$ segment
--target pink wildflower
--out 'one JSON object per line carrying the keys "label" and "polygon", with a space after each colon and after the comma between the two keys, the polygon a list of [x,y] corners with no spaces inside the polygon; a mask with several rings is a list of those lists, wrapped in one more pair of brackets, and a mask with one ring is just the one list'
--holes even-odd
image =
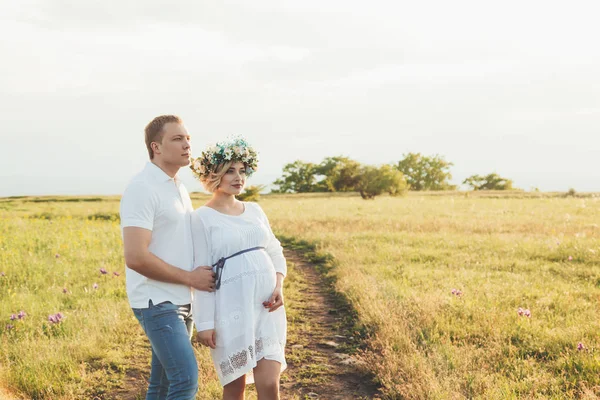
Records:
{"label": "pink wildflower", "polygon": [[13,329],[14,327],[15,326],[11,324],[7,324],[6,327],[7,330]]}
{"label": "pink wildflower", "polygon": [[94,288],[92,289],[98,289],[98,287],[97,283],[94,283],[92,287]]}
{"label": "pink wildflower", "polygon": [[102,268],[99,269],[100,273],[104,275],[108,273],[107,272],[106,269]]}
{"label": "pink wildflower", "polygon": [[67,292],[68,294],[68,290],[65,286],[65,288],[63,288],[62,292],[66,294]]}
{"label": "pink wildflower", "polygon": [[577,350],[580,351],[585,350],[586,348],[583,343],[579,342],[577,346]]}
{"label": "pink wildflower", "polygon": [[15,314],[11,314],[10,319],[12,321],[16,320],[17,319],[17,315]]}
{"label": "pink wildflower", "polygon": [[517,311],[518,315],[521,316],[531,317],[531,311],[529,309],[525,309],[521,307],[519,307]]}
{"label": "pink wildflower", "polygon": [[115,271],[114,273],[113,271],[113,275],[117,277],[120,276],[120,273],[119,273]]}
{"label": "pink wildflower", "polygon": [[568,261],[572,261],[573,259],[573,257],[572,256],[568,256]]}
{"label": "pink wildflower", "polygon": [[57,254],[55,254],[55,258],[60,258],[60,256],[57,252]]}
{"label": "pink wildflower", "polygon": [[23,319],[26,315],[26,313],[25,312],[21,310],[18,314],[18,316],[17,314],[18,319]]}
{"label": "pink wildflower", "polygon": [[49,314],[48,321],[54,324],[57,324],[61,322],[64,318],[63,314],[59,312],[59,313],[54,314],[50,315]]}

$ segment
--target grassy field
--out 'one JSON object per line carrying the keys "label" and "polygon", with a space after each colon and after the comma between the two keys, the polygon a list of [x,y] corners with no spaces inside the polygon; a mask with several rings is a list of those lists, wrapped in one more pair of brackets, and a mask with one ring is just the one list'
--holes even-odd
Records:
{"label": "grassy field", "polygon": [[[600,198],[534,194],[509,197],[492,193],[473,195],[451,194],[410,195],[403,198],[382,197],[370,202],[355,196],[286,195],[264,197],[261,203],[278,235],[314,242],[319,250],[334,256],[331,271],[337,290],[345,294],[358,312],[357,329],[370,335],[364,356],[388,398],[474,398],[491,399],[522,398],[595,398],[600,395],[600,312]],[[0,199],[0,386],[33,398],[63,399],[101,397],[119,385],[131,360],[147,360],[145,340],[127,304],[118,218],[118,197],[40,198]],[[198,351],[206,398],[214,398],[220,392],[206,351]],[[61,312],[65,317],[58,323],[49,322],[49,316]],[[194,196],[194,206],[200,206],[206,197]]]}
{"label": "grassy field", "polygon": [[[599,197],[567,198],[548,196],[511,198],[488,194],[484,196],[410,196],[406,198],[383,198],[368,202],[357,198],[322,198],[313,196],[273,199],[262,202],[275,230],[287,236],[299,237],[319,244],[319,249],[334,256],[337,291],[345,293],[357,309],[361,324],[372,333],[367,354],[370,366],[390,398],[471,398],[494,399],[521,398],[594,398],[600,394],[599,315],[600,287],[600,201]],[[518,314],[519,308],[530,311],[530,317]]]}
{"label": "grassy field", "polygon": [[[46,399],[80,399],[105,398],[122,384],[127,367],[147,368],[149,349],[145,338],[128,305],[125,288],[124,266],[118,218],[118,198],[80,198],[41,198],[3,199],[0,203],[0,379],[0,385],[25,398]],[[208,399],[216,397],[220,390],[206,351],[198,351]],[[65,317],[58,323],[49,322],[49,316],[60,312]],[[22,309],[27,315],[19,320],[18,314]],[[16,320],[9,320],[12,314],[17,314]]]}

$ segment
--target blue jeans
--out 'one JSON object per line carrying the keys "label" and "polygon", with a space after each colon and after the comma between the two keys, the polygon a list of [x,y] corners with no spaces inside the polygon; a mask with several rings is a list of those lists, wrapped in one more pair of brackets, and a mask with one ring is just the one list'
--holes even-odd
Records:
{"label": "blue jeans", "polygon": [[151,372],[149,386],[146,396],[146,400],[193,400],[198,390],[198,367],[194,352],[190,341],[192,333],[193,323],[190,304],[181,306],[166,302],[154,305],[150,299],[149,308],[133,309],[134,314],[144,330],[150,342],[152,350]]}

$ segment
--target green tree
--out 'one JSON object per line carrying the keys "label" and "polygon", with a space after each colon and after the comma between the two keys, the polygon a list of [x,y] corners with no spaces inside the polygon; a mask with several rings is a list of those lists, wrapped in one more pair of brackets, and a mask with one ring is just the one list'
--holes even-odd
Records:
{"label": "green tree", "polygon": [[438,155],[429,157],[425,156],[420,153],[403,154],[403,159],[399,161],[396,167],[404,176],[411,190],[419,191],[424,190],[451,190],[455,189],[455,185],[450,185],[448,181],[452,178],[451,173],[448,171],[453,164],[447,161],[442,157]]}
{"label": "green tree", "polygon": [[249,186],[245,188],[244,192],[243,192],[235,197],[241,201],[249,201],[258,202],[260,198],[260,192],[267,186],[263,185],[252,185],[254,186]]}
{"label": "green tree", "polygon": [[326,157],[316,168],[316,174],[324,177],[318,184],[323,190],[327,191],[338,192],[353,191],[358,183],[361,164],[358,162],[347,157],[341,156],[335,157]]}
{"label": "green tree", "polygon": [[362,166],[360,169],[359,179],[355,188],[360,194],[363,199],[372,199],[376,196],[386,192],[394,196],[405,193],[408,187],[407,183],[402,173],[390,165],[384,165],[378,168],[374,166]]}
{"label": "green tree", "polygon": [[512,180],[505,178],[501,177],[495,173],[491,173],[485,176],[473,175],[467,178],[462,183],[468,185],[474,190],[512,190],[513,188],[512,184],[513,184]]}
{"label": "green tree", "polygon": [[283,176],[273,183],[279,187],[272,191],[278,193],[301,193],[317,191],[316,178],[316,166],[312,163],[306,163],[300,160],[285,165],[283,169]]}

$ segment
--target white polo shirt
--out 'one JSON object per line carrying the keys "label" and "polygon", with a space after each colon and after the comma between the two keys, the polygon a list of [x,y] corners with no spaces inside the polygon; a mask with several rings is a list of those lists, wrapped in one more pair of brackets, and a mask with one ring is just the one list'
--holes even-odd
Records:
{"label": "white polo shirt", "polygon": [[[121,230],[126,227],[138,227],[152,231],[149,251],[164,261],[176,267],[190,272],[193,268],[193,249],[190,220],[193,207],[188,192],[177,176],[171,178],[155,164],[148,162],[144,169],[129,183],[122,197],[120,205]],[[154,305],[166,301],[179,305],[191,304],[191,288],[183,285],[157,281],[146,277],[126,267],[126,284],[129,301],[132,308],[147,308],[151,299]]]}

